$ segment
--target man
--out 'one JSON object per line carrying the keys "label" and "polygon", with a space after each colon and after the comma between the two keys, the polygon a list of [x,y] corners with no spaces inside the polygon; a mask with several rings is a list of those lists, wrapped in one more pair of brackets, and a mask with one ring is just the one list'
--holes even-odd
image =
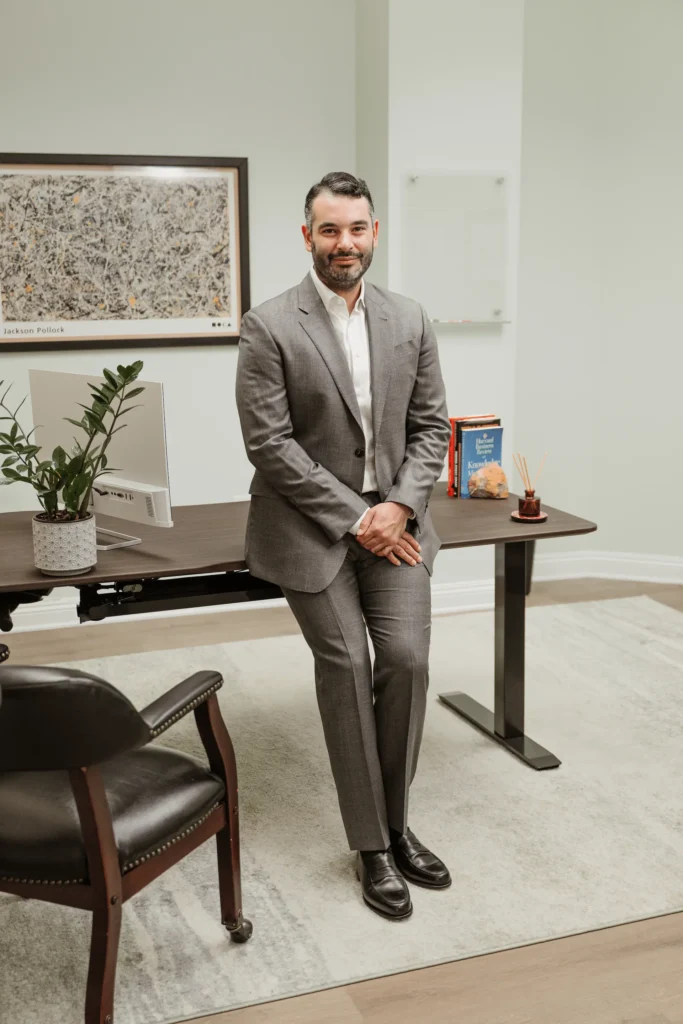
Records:
{"label": "man", "polygon": [[[427,887],[444,888],[452,883],[446,866],[407,829],[408,792],[415,773],[425,716],[431,619],[430,574],[440,544],[426,507],[444,463],[450,431],[436,341],[424,311],[416,302],[363,281],[379,237],[371,196],[365,181],[340,171],[326,175],[306,196],[303,235],[314,266],[299,285],[244,314],[235,391],[247,454],[256,471],[251,484],[246,560],[252,574],[280,585],[314,655],[317,698],[349,847],[357,851],[356,870],[367,906],[391,920],[409,917],[413,908],[406,879]],[[372,638],[375,658],[373,671],[366,634]]]}

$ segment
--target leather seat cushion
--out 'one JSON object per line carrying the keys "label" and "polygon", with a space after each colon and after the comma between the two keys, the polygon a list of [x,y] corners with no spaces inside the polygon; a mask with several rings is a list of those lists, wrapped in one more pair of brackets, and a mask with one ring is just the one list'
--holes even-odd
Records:
{"label": "leather seat cushion", "polygon": [[[203,818],[225,795],[224,783],[196,759],[165,747],[152,745],[99,765],[107,794],[122,873],[142,856],[150,854]],[[0,772],[0,878],[33,881],[88,882],[88,868],[78,815],[67,772]]]}

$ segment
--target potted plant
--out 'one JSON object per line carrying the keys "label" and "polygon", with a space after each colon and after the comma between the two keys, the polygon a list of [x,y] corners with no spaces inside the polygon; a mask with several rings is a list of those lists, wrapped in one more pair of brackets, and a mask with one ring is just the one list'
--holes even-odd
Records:
{"label": "potted plant", "polygon": [[5,403],[11,384],[0,398],[0,419],[13,422],[8,432],[0,432],[0,483],[7,485],[18,481],[33,485],[43,510],[33,517],[34,564],[46,575],[57,576],[79,575],[88,572],[97,564],[95,515],[89,510],[93,490],[100,494],[95,481],[104,474],[118,471],[109,466],[106,452],[113,436],[127,425],[118,421],[135,406],[124,404],[144,391],[144,387],[132,387],[144,363],[138,361],[129,366],[118,365],[116,373],[103,369],[104,384],[88,384],[93,393],[91,406],[80,405],[84,412],[80,421],[67,417],[63,418],[86,433],[85,445],[74,438],[74,445],[68,454],[60,445],[54,449],[50,458],[41,458],[41,448],[30,442],[36,426],[26,435],[16,417],[26,397],[13,412]]}

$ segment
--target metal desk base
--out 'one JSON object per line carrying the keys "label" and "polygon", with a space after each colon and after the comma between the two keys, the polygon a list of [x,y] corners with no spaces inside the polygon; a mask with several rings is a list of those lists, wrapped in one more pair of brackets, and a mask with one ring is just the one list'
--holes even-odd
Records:
{"label": "metal desk base", "polygon": [[557,767],[562,763],[557,757],[524,734],[525,688],[524,662],[525,644],[525,612],[527,585],[527,549],[529,541],[496,544],[495,557],[495,692],[493,713],[465,693],[455,692],[438,695],[442,702],[536,770],[544,770]]}

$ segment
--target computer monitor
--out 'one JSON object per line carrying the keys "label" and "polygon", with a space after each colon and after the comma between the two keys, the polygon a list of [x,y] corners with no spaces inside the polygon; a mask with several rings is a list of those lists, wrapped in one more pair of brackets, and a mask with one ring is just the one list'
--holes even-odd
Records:
{"label": "computer monitor", "polygon": [[[128,426],[113,436],[107,450],[107,463],[116,468],[116,473],[106,473],[97,480],[97,488],[105,494],[93,493],[91,511],[129,522],[136,522],[163,527],[172,527],[171,507],[162,383],[136,380],[133,387],[144,387],[145,391],[134,399],[135,407],[120,420]],[[93,397],[87,383],[106,384],[105,378],[97,375],[30,369],[29,380],[36,444],[50,454],[58,445],[68,452],[72,450],[76,439],[84,446],[86,436],[64,418],[80,419],[83,411],[79,403],[91,407]],[[132,546],[141,542],[140,538],[97,527],[98,549]]]}

